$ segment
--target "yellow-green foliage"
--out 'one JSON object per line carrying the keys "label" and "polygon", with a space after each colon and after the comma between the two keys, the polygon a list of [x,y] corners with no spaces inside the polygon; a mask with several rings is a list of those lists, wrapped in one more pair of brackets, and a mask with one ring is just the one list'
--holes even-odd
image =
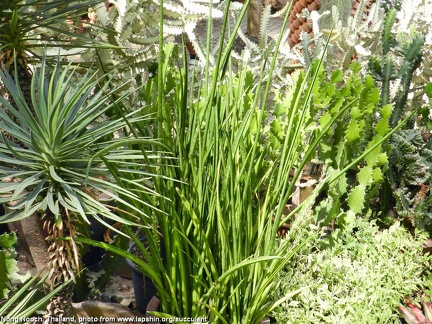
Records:
{"label": "yellow-green foliage", "polygon": [[397,308],[404,296],[408,296],[417,290],[422,283],[421,276],[425,263],[430,262],[432,257],[422,255],[422,244],[426,236],[419,233],[414,237],[397,223],[387,230],[382,231],[372,222],[360,218],[343,231],[337,230],[314,247],[316,251],[299,257],[295,265],[286,269],[281,278],[280,288],[276,295],[277,298],[303,287],[307,288],[281,305],[274,315],[280,323],[349,323],[376,324],[399,323]]}

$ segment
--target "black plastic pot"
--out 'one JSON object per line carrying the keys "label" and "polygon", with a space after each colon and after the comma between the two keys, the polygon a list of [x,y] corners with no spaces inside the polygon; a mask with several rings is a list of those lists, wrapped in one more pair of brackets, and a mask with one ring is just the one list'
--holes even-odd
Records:
{"label": "black plastic pot", "polygon": [[[89,245],[86,252],[81,259],[85,267],[90,268],[97,265],[101,260],[104,252],[101,248]],[[96,220],[93,216],[89,215],[88,217],[90,221],[89,232],[90,230],[90,239],[100,242],[104,242],[104,238],[103,236],[106,230],[106,226]],[[111,224],[112,224],[112,220],[104,220]]]}
{"label": "black plastic pot", "polygon": [[[81,259],[85,267],[90,268],[96,267],[92,270],[98,271],[98,266],[102,258],[105,253],[104,249],[90,245],[87,245],[87,249]],[[107,227],[91,215],[86,216],[90,222],[89,230],[89,234],[91,239],[99,242],[104,242],[104,235],[107,230]],[[108,196],[107,198],[103,193],[98,196],[98,200],[103,203],[113,207],[117,207],[115,201],[111,201]],[[115,224],[113,220],[99,215],[107,224],[111,225]]]}
{"label": "black plastic pot", "polygon": [[[156,290],[154,285],[150,279],[144,275],[135,263],[127,259],[127,263],[130,267],[132,271],[132,279],[134,290],[135,298],[138,311],[145,313],[148,305],[150,301],[156,294]],[[128,252],[131,253],[132,249],[135,245],[135,242],[132,242],[129,247]],[[145,244],[146,240],[145,238],[141,238],[141,242]]]}

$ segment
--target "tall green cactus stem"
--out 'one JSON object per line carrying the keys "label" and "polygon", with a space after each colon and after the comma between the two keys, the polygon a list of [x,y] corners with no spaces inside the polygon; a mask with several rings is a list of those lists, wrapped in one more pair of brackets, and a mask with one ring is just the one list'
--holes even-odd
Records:
{"label": "tall green cactus stem", "polygon": [[[382,34],[382,57],[375,56],[370,59],[369,66],[376,80],[381,82],[381,96],[380,105],[383,107],[389,104],[393,104],[393,110],[389,120],[390,127],[395,127],[403,117],[404,113],[408,109],[407,101],[414,74],[416,70],[420,65],[422,58],[421,50],[424,44],[424,36],[417,33],[408,37],[406,41],[394,37],[393,27],[396,21],[396,10],[392,9],[387,13]],[[390,209],[390,200],[399,184],[400,180],[395,172],[395,166],[391,160],[386,175],[385,179],[380,191],[380,204],[384,216]],[[391,92],[395,93],[397,89],[397,93],[392,99]],[[392,138],[391,142],[395,141]]]}
{"label": "tall green cactus stem", "polygon": [[398,75],[401,79],[401,90],[396,97],[394,110],[390,120],[390,125],[395,126],[402,116],[406,103],[408,97],[408,93],[415,70],[419,67],[422,59],[421,51],[420,51],[423,46],[424,42],[424,35],[417,35],[413,40],[408,48],[405,52],[404,62],[401,66]]}
{"label": "tall green cactus stem", "polygon": [[391,31],[393,26],[395,22],[396,15],[396,11],[393,9],[387,13],[384,25],[383,33],[382,38],[383,60],[382,64],[378,62],[374,62],[374,68],[381,66],[380,70],[380,79],[382,83],[381,96],[381,106],[384,106],[390,103],[390,82],[394,77],[394,63],[389,53],[392,46],[394,46],[395,41],[392,35]]}
{"label": "tall green cactus stem", "polygon": [[395,41],[392,35],[391,31],[396,19],[396,9],[392,9],[387,13],[385,21],[382,39],[383,53],[385,56],[389,52],[391,47],[394,46]]}
{"label": "tall green cactus stem", "polygon": [[394,46],[395,41],[392,35],[391,30],[394,24],[396,16],[396,10],[390,10],[386,16],[386,17],[382,34],[382,49],[383,59],[381,60],[374,56],[370,60],[369,65],[375,78],[382,82],[381,91],[381,107],[382,107],[390,103],[390,81],[395,79],[394,71],[395,65],[390,52],[391,47]]}
{"label": "tall green cactus stem", "polygon": [[[421,49],[424,43],[424,35],[416,35],[408,44],[401,44],[395,40],[392,34],[392,29],[396,19],[396,11],[393,9],[387,13],[382,36],[382,59],[375,57],[371,58],[369,65],[376,80],[381,82],[381,107],[391,103],[391,82],[400,79],[400,84],[398,93],[394,99],[394,107],[392,115],[390,119],[390,126],[394,127],[402,117],[405,108],[412,79],[415,71],[419,66],[421,62]],[[400,64],[396,64],[394,56],[395,52],[401,54],[400,60]],[[395,69],[399,66],[398,70]]]}
{"label": "tall green cactus stem", "polygon": [[384,106],[390,103],[390,82],[395,79],[395,73],[394,75],[395,66],[394,62],[388,53],[387,54],[384,60],[382,70],[381,68],[382,73],[382,77],[381,79],[382,83],[381,96],[381,106]]}

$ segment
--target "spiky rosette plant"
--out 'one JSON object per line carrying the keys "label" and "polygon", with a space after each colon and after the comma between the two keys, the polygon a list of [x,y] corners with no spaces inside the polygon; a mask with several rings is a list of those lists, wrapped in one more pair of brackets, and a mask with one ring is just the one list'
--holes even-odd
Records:
{"label": "spiky rosette plant", "polygon": [[24,92],[30,90],[31,70],[29,63],[39,60],[38,49],[46,47],[50,48],[57,47],[56,56],[60,50],[65,53],[69,49],[73,49],[103,45],[101,43],[74,32],[73,26],[81,23],[81,16],[87,14],[89,6],[97,6],[101,1],[89,0],[2,0],[0,10],[0,67],[6,67],[10,73],[16,61],[21,84]]}
{"label": "spiky rosette plant", "polygon": [[[134,122],[147,118],[139,109],[122,119],[111,119],[105,115],[107,110],[118,108],[119,100],[115,102],[108,101],[112,93],[105,88],[95,91],[98,80],[93,75],[87,74],[76,84],[71,83],[75,71],[69,66],[62,69],[59,64],[49,69],[44,60],[41,66],[32,78],[30,107],[27,103],[21,90],[6,71],[0,72],[0,76],[14,100],[14,105],[0,97],[0,128],[9,134],[7,138],[4,134],[0,140],[0,203],[8,203],[10,211],[0,218],[1,223],[16,221],[29,217],[40,217],[45,223],[46,234],[50,245],[47,262],[50,268],[50,277],[55,281],[66,280],[74,275],[80,268],[79,250],[74,240],[66,242],[57,239],[67,236],[76,237],[93,219],[111,227],[109,221],[135,224],[133,216],[129,219],[118,217],[110,205],[98,198],[103,194],[108,200],[113,201],[120,207],[124,202],[122,195],[134,199],[134,194],[126,191],[112,181],[103,160],[97,157],[100,152],[105,152],[104,160],[121,169],[137,153],[132,149],[123,149],[127,137],[121,139],[121,144],[115,137],[124,137],[127,124],[131,128]],[[147,157],[146,161],[134,162],[132,169],[144,170],[151,158]],[[145,137],[132,140],[136,143],[146,142]],[[140,190],[152,192],[145,185],[140,184]],[[142,214],[141,210],[130,206],[136,215]]]}

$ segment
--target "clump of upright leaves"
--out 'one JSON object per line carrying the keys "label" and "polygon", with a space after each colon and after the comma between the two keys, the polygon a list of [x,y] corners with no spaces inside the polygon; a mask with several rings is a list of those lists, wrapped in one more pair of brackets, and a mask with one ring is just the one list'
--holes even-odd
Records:
{"label": "clump of upright leaves", "polygon": [[419,295],[420,302],[413,301],[408,298],[405,298],[405,304],[408,306],[400,305],[399,310],[407,324],[432,324],[432,307],[430,302],[430,298],[428,298],[420,294]]}
{"label": "clump of upright leaves", "polygon": [[[296,215],[285,243],[279,246],[275,245],[275,237],[281,225],[290,219],[294,212],[287,216],[282,215],[286,203],[293,194],[302,169],[316,154],[317,146],[333,132],[354,107],[368,109],[364,104],[370,102],[366,92],[353,92],[351,97],[341,90],[341,75],[335,74],[329,82],[320,62],[315,63],[311,70],[295,72],[293,86],[277,95],[273,122],[268,119],[264,107],[273,101],[267,99],[269,86],[261,93],[263,83],[256,85],[250,69],[246,67],[236,72],[229,68],[225,74],[215,68],[211,78],[189,81],[187,69],[176,69],[174,63],[178,56],[172,43],[165,46],[165,57],[160,57],[158,74],[145,85],[145,100],[158,114],[155,136],[168,146],[174,159],[162,161],[156,170],[162,177],[153,177],[154,189],[162,196],[154,198],[158,209],[153,211],[154,218],[142,220],[144,224],[150,224],[142,229],[148,241],[151,254],[140,244],[146,261],[140,260],[115,247],[83,239],[78,241],[96,245],[127,257],[139,265],[145,275],[152,279],[160,297],[163,313],[178,316],[207,316],[211,322],[236,323],[258,323],[276,305],[290,298],[289,294],[274,303],[267,297],[277,284],[276,276],[309,240],[313,240],[318,234],[318,228],[304,235],[298,235],[299,231],[312,223],[309,207],[317,193],[331,178],[326,177],[307,201],[296,207]],[[357,164],[369,153],[375,155],[374,146],[366,147],[350,161]],[[140,175],[137,171],[136,178],[124,183],[124,187],[139,193],[135,186]],[[333,172],[331,180],[335,182],[345,171],[340,170]],[[162,260],[158,242],[163,242],[164,252]],[[369,105],[377,105],[380,96],[377,92],[377,99]],[[112,168],[117,174],[123,170]],[[148,129],[138,129],[144,134]],[[140,208],[149,209],[141,203]],[[132,235],[139,246],[139,240]]]}
{"label": "clump of upright leaves", "polygon": [[7,298],[9,297],[9,293],[12,287],[11,281],[24,279],[24,277],[18,274],[18,270],[17,263],[15,259],[15,250],[13,246],[16,244],[17,240],[16,234],[14,232],[10,233],[7,233],[0,235],[0,299]]}

